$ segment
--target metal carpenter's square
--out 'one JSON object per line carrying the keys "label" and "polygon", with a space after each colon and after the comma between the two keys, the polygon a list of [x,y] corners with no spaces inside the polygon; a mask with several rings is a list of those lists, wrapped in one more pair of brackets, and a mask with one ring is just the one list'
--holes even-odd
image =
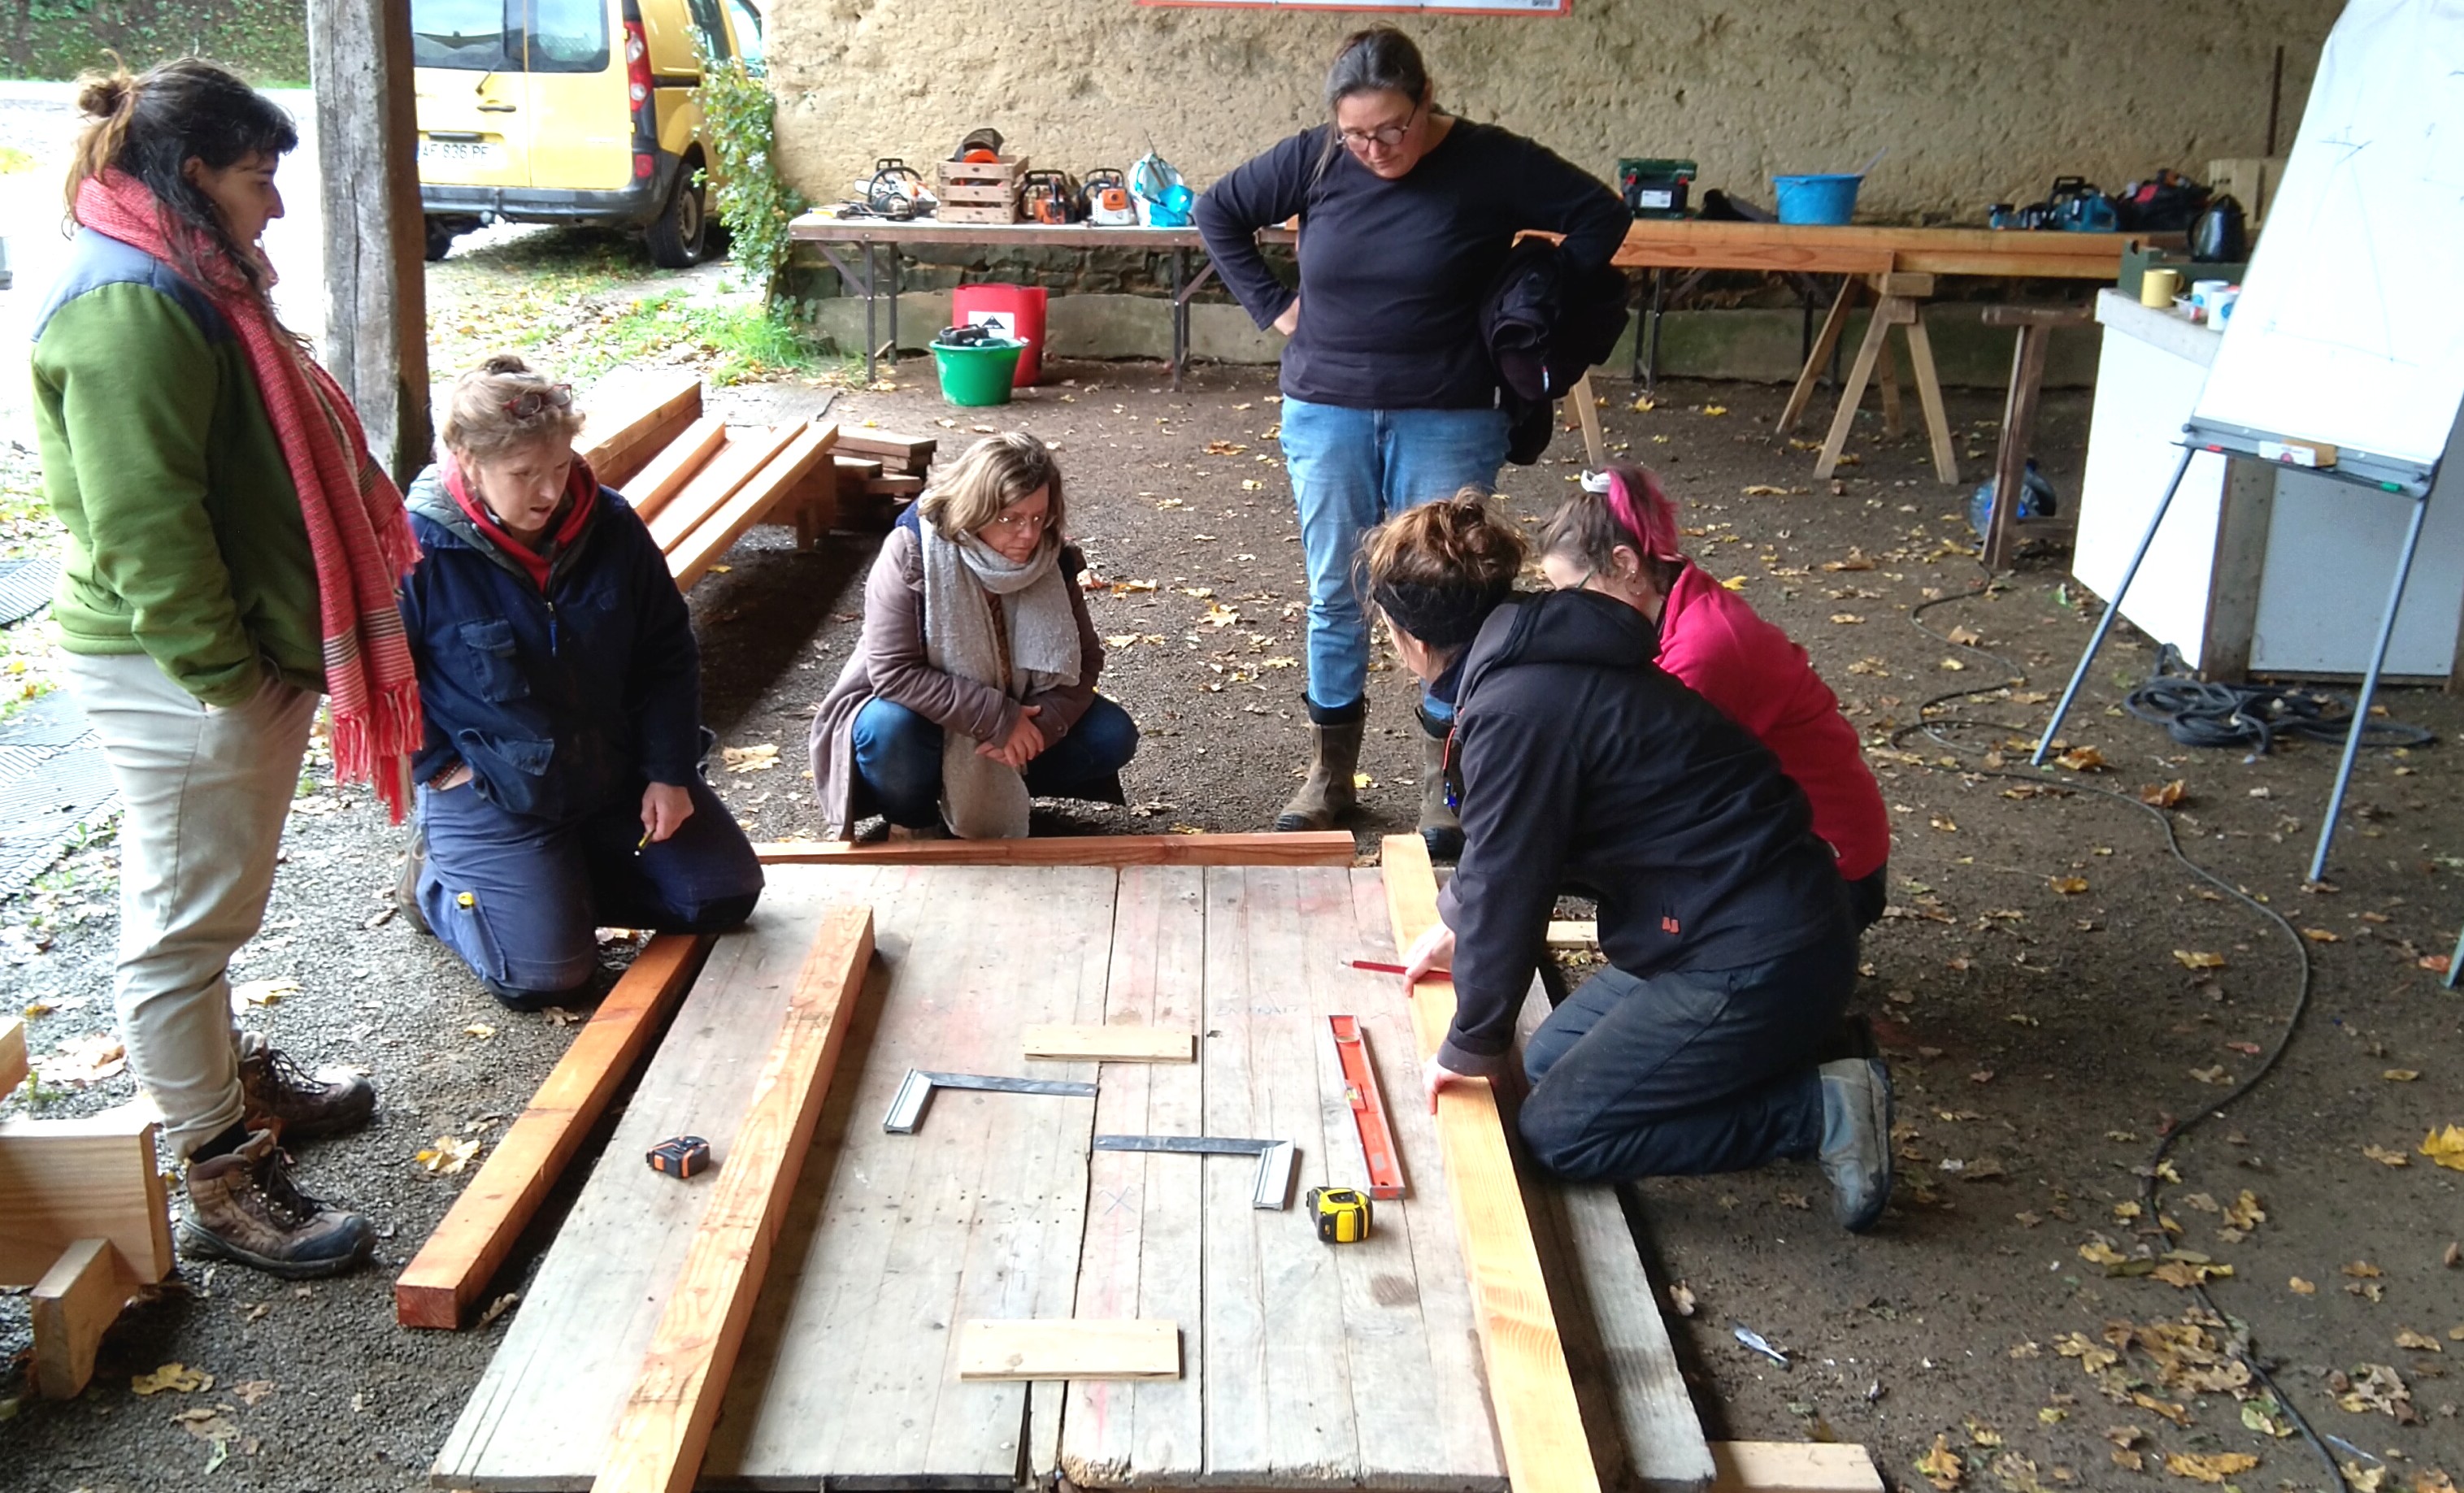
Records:
{"label": "metal carpenter's square", "polygon": [[884,1122],[885,1131],[902,1134],[913,1133],[919,1125],[932,1093],[936,1087],[1071,1097],[1095,1097],[1098,1088],[1094,1082],[1050,1080],[910,1069],[906,1075]]}
{"label": "metal carpenter's square", "polygon": [[1297,1149],[1292,1141],[1225,1137],[1099,1134],[1092,1141],[1094,1150],[1198,1154],[1255,1154],[1260,1160],[1253,1191],[1253,1208],[1278,1210],[1287,1208],[1297,1160]]}

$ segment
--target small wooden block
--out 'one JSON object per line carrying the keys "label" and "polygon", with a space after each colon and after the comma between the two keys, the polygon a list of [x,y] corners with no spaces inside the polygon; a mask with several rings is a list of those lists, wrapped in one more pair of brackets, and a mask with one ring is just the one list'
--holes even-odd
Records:
{"label": "small wooden block", "polygon": [[868,495],[896,498],[912,497],[921,494],[925,485],[922,478],[913,476],[883,476],[867,480],[862,488]]}
{"label": "small wooden block", "polygon": [[914,472],[930,465],[937,450],[937,437],[909,436],[874,428],[859,428],[843,430],[836,450],[848,455],[880,457],[902,472]]}
{"label": "small wooden block", "polygon": [[23,1024],[21,1021],[11,1019],[0,1022],[0,1095],[4,1095],[23,1082],[30,1070]]}
{"label": "small wooden block", "polygon": [[1023,1055],[1029,1060],[1167,1063],[1195,1063],[1197,1040],[1195,1033],[1132,1025],[1093,1024],[1061,1024],[1026,1026],[1023,1035]]}
{"label": "small wooden block", "polygon": [[1181,1372],[1177,1323],[1168,1320],[973,1320],[962,1323],[959,1346],[959,1379],[1113,1379],[1177,1378]]}
{"label": "small wooden block", "polygon": [[1894,271],[1869,276],[1869,281],[1878,294],[1888,296],[1930,297],[1934,293],[1935,277],[1932,274]]}
{"label": "small wooden block", "polygon": [[108,1239],[139,1283],[160,1281],[175,1267],[165,1185],[158,1167],[155,1137],[159,1117],[150,1105],[140,1102],[75,1120],[0,1119],[0,1286],[27,1286],[42,1280],[65,1249],[85,1239]]}
{"label": "small wooden block", "polygon": [[1712,1441],[1710,1447],[1718,1474],[1712,1493],[1885,1493],[1885,1487],[1865,1448],[1856,1444],[1733,1441]]}
{"label": "small wooden block", "polygon": [[32,1306],[36,1391],[47,1399],[76,1398],[91,1379],[99,1341],[129,1298],[130,1288],[120,1269],[116,1253],[105,1239],[82,1239],[70,1246],[33,1289]]}
{"label": "small wooden block", "polygon": [[1554,949],[1580,949],[1596,947],[1598,943],[1596,921],[1556,920],[1549,923],[1546,938],[1548,946]]}

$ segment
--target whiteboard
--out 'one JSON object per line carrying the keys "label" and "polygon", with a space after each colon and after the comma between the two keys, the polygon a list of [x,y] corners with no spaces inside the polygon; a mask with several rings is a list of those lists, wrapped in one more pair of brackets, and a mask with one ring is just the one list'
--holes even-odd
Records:
{"label": "whiteboard", "polygon": [[2351,0],[2327,39],[2306,111],[2194,417],[2431,467],[2438,461],[2464,403],[2464,0]]}

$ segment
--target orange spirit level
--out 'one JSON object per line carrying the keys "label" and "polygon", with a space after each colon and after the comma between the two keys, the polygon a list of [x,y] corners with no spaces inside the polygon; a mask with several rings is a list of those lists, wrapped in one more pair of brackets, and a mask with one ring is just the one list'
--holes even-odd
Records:
{"label": "orange spirit level", "polygon": [[1379,1200],[1398,1200],[1405,1196],[1404,1180],[1388,1116],[1367,1051],[1365,1035],[1355,1016],[1335,1014],[1328,1019],[1346,1083],[1346,1099],[1352,1110],[1371,1182],[1370,1197]]}

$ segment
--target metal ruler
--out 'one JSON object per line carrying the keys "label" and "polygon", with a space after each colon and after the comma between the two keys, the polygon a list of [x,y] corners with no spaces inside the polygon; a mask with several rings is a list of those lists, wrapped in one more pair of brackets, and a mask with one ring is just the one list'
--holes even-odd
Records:
{"label": "metal ruler", "polygon": [[1296,1145],[1289,1141],[1228,1137],[1097,1134],[1091,1143],[1096,1151],[1139,1152],[1194,1154],[1255,1154],[1260,1160],[1253,1189],[1253,1208],[1276,1210],[1287,1208],[1297,1162]]}
{"label": "metal ruler", "polygon": [[1095,1097],[1098,1086],[1091,1082],[1048,1080],[910,1069],[906,1075],[884,1122],[885,1131],[902,1134],[913,1133],[919,1124],[932,1094],[935,1087],[1071,1097]]}
{"label": "metal ruler", "polygon": [[1366,1036],[1355,1015],[1332,1015],[1328,1018],[1346,1084],[1345,1097],[1352,1111],[1371,1183],[1370,1194],[1375,1200],[1399,1200],[1406,1195],[1404,1178],[1388,1114],[1366,1046]]}

